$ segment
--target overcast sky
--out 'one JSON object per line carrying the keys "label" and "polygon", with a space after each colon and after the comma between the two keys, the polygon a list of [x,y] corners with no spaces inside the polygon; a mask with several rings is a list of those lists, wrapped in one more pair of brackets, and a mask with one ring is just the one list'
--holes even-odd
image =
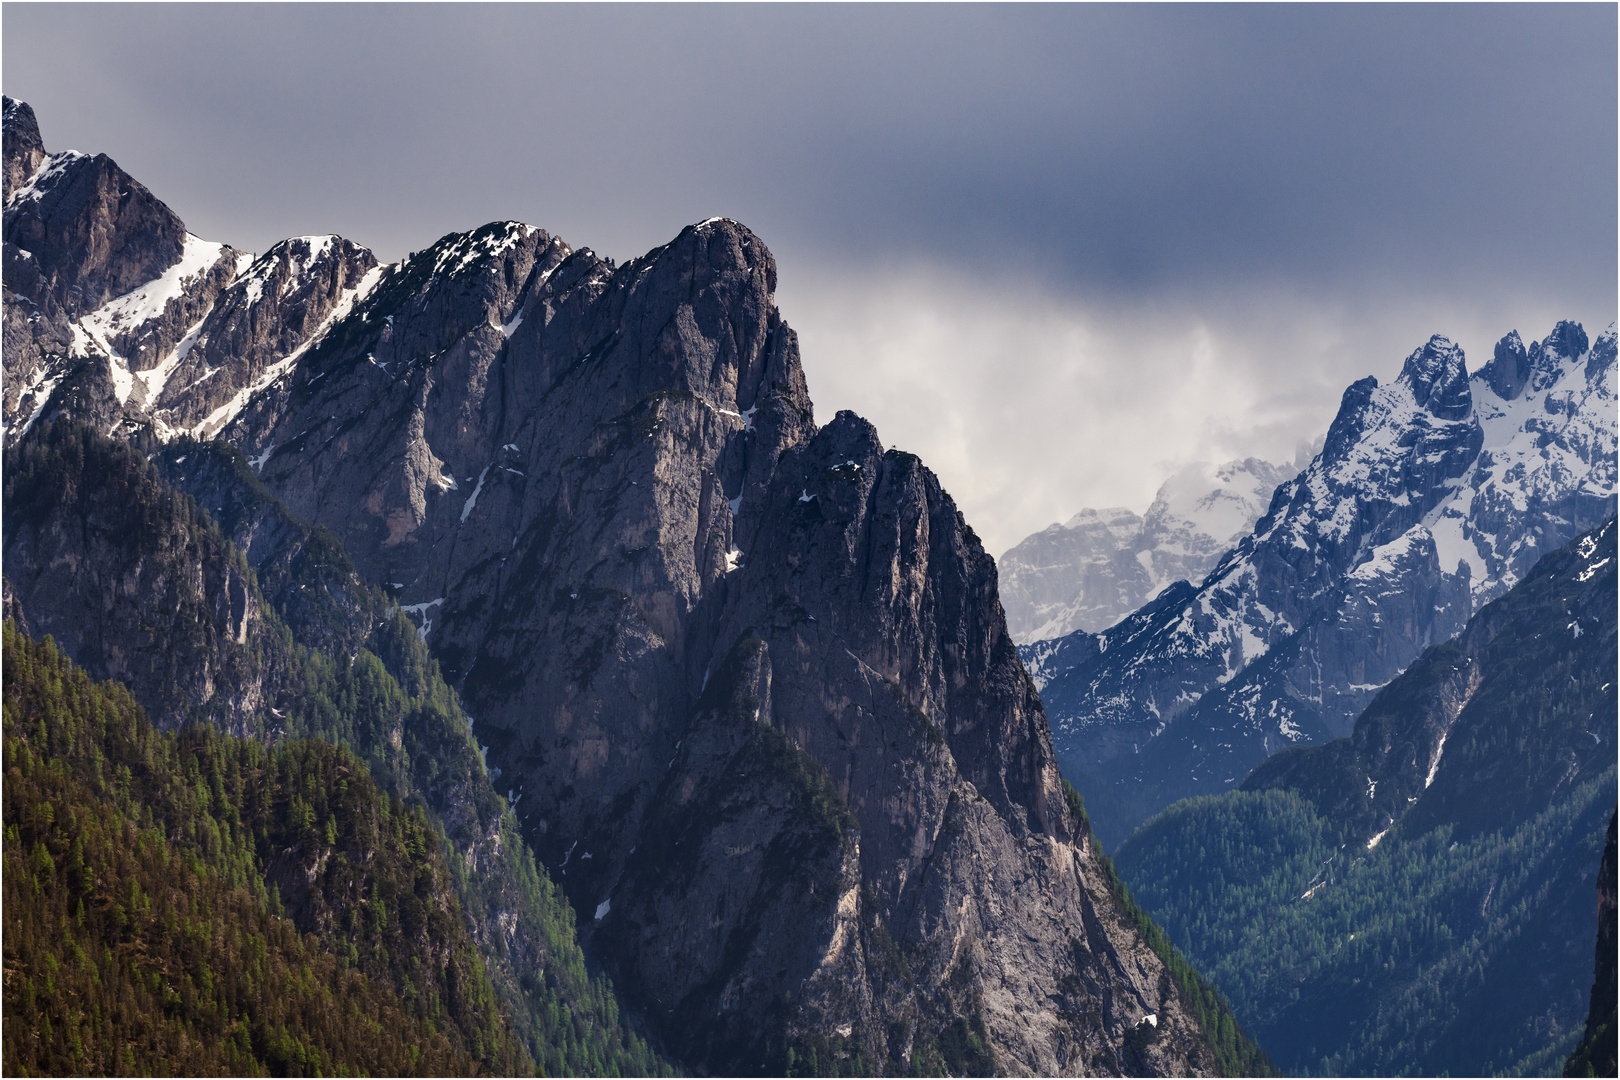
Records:
{"label": "overcast sky", "polygon": [[719,213],[748,224],[777,255],[781,311],[798,332],[818,420],[850,407],[933,466],[993,553],[1085,506],[1146,507],[1159,483],[1180,463],[1252,455],[1283,461],[1324,432],[1346,384],[1368,373],[1387,381],[1431,332],[1460,341],[1474,368],[1507,330],[1543,337],[1558,317],[1579,319],[1593,336],[1616,318],[1616,6],[801,6],[65,5],[7,3],[0,14],[4,92],[33,104],[47,148],[106,152],[174,208],[197,235],[257,251],[288,235],[338,231],[392,260],[451,231],[515,217],[622,260],[669,240],[685,225]]}

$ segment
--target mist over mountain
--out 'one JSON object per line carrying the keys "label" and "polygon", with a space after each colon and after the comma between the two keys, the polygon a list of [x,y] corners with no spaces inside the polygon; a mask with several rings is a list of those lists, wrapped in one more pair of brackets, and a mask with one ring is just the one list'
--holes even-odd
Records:
{"label": "mist over mountain", "polygon": [[1176,581],[1200,581],[1226,551],[1236,545],[1264,512],[1277,485],[1293,476],[1304,462],[1292,467],[1249,458],[1213,465],[1203,462],[1186,466],[1164,482],[1144,516],[1124,508],[1082,509],[1066,522],[1027,537],[1000,557],[1001,595],[1012,637],[1021,644],[1061,637],[1078,630],[1094,633],[1105,630]]}

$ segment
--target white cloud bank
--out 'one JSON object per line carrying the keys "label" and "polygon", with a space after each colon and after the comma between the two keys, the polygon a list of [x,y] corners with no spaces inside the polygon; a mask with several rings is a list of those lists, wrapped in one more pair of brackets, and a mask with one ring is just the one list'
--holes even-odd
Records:
{"label": "white cloud bank", "polygon": [[[875,422],[886,445],[915,452],[935,471],[991,552],[998,555],[1029,534],[1086,507],[1125,506],[1142,513],[1162,480],[1182,464],[1254,455],[1279,463],[1325,433],[1347,384],[1370,373],[1384,382],[1398,374],[1403,358],[1435,332],[1463,343],[1471,370],[1486,362],[1495,341],[1510,328],[1540,338],[1559,317],[1580,317],[1581,312],[1534,309],[1514,324],[1488,300],[1440,309],[1391,297],[1330,304],[1278,290],[1160,302],[1150,307],[1085,303],[1032,281],[984,280],[967,271],[920,265],[889,271],[822,268],[784,273],[778,304],[799,337],[818,423],[846,407]],[[1608,324],[1586,321],[1591,336]]]}

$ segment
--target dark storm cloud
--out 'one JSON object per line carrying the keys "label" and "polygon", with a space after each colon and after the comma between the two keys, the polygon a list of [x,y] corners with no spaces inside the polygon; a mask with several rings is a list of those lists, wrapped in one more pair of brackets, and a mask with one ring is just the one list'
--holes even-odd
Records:
{"label": "dark storm cloud", "polygon": [[1489,271],[1489,263],[1528,260],[1560,280],[1615,271],[1602,243],[1572,262],[1559,240],[1615,233],[1615,10],[1612,6],[1006,7],[789,8],[364,6],[17,6],[4,12],[7,91],[33,100],[50,142],[108,148],[214,230],[252,228],[256,246],[309,227],[312,206],[381,249],[422,246],[433,232],[508,214],[587,230],[576,239],[626,256],[656,243],[691,217],[725,211],[793,243],[1008,261],[1033,259],[1096,287],[1138,289],[1220,273],[1245,277]]}
{"label": "dark storm cloud", "polygon": [[[1555,316],[1582,317],[1594,333],[1613,318],[1616,283],[1616,10],[1613,5],[840,6],[9,5],[2,10],[5,90],[34,104],[48,148],[107,152],[172,205],[198,234],[258,251],[288,234],[339,231],[392,258],[493,218],[521,218],[622,260],[667,240],[684,224],[718,213],[741,219],[769,242],[782,267],[782,307],[801,332],[817,405],[859,408],[936,465],[994,546],[1097,501],[1144,505],[1169,462],[1203,454],[1291,455],[1295,440],[1319,434],[1345,383],[1368,372],[1385,379],[1429,332],[1450,332],[1478,363],[1501,332],[1545,333]],[[1157,389],[1180,378],[1173,401]]]}

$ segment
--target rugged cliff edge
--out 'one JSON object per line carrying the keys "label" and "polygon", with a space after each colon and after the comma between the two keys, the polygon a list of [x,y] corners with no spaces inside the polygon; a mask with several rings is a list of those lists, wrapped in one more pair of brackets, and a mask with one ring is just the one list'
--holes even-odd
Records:
{"label": "rugged cliff edge", "polygon": [[[736,223],[712,220],[622,268],[577,252],[553,266],[528,262],[527,236],[512,228],[484,253],[476,238],[449,238],[398,271],[313,351],[275,416],[245,416],[227,431],[256,456],[266,485],[342,538],[363,569],[398,586],[466,700],[532,841],[580,910],[595,916],[590,940],[678,1058],[725,1071],[773,1070],[793,1056],[833,1054],[884,1068],[943,1067],[1023,1072],[1192,1070],[1190,1025],[1150,953],[1105,901],[1091,850],[1075,844],[1042,713],[1001,620],[992,564],[932,476],[911,457],[883,452],[871,427],[850,414],[816,429],[793,337],[771,303],[776,267],[761,243]],[[429,263],[467,266],[445,311]],[[1152,1013],[1168,1038],[1127,1051],[1124,1037]],[[950,1047],[981,1037],[983,1058],[951,1060]]]}
{"label": "rugged cliff edge", "polygon": [[7,142],[7,173],[28,177],[6,201],[6,262],[7,442],[61,414],[140,438],[219,437],[237,447],[289,514],[332,531],[363,578],[387,587],[454,682],[527,838],[589,924],[587,939],[661,1045],[690,1067],[723,1072],[862,1070],[1039,1073],[1201,1073],[1215,1067],[1212,1045],[1159,956],[1144,942],[1062,792],[1044,712],[1004,626],[993,562],[931,473],[850,413],[816,427],[793,333],[774,306],[776,264],[760,240],[732,220],[710,219],[621,267],[520,223],[494,223],[384,267],[340,238],[299,238],[257,258],[204,252],[172,229],[130,232],[129,294],[67,303],[54,279],[11,272],[14,264],[78,266],[96,246],[57,222],[102,221],[50,177],[86,171],[77,158],[16,156]]}

